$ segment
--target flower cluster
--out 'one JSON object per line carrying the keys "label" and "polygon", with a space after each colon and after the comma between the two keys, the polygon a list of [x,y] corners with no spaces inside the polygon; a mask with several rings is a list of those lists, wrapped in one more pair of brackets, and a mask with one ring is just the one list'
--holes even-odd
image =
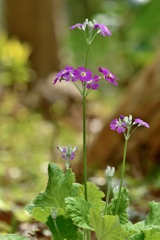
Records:
{"label": "flower cluster", "polygon": [[107,69],[99,67],[99,72],[103,74],[100,76],[97,75],[93,76],[93,74],[90,70],[83,67],[74,68],[70,66],[66,66],[66,68],[58,73],[53,83],[54,84],[56,84],[59,80],[59,82],[63,81],[61,80],[70,81],[75,84],[79,81],[83,84],[84,83],[86,83],[86,88],[89,89],[95,90],[98,89],[98,88],[100,84],[99,84],[101,80],[105,80],[114,85],[116,86],[119,84],[115,81],[119,79]]}
{"label": "flower cluster", "polygon": [[112,130],[116,130],[119,133],[123,133],[121,132],[125,133],[128,130],[130,134],[131,127],[132,129],[132,126],[136,125],[136,128],[142,126],[147,127],[145,128],[149,128],[149,124],[138,118],[134,119],[134,122],[132,119],[132,115],[126,116],[120,115],[119,119],[115,119],[110,123],[110,127]]}
{"label": "flower cluster", "polygon": [[57,218],[58,212],[56,208],[52,208],[50,212],[50,214],[53,220],[55,220]]}
{"label": "flower cluster", "polygon": [[72,30],[76,28],[77,28],[84,32],[85,38],[88,44],[91,44],[93,40],[97,34],[101,34],[103,36],[111,36],[111,32],[110,31],[104,24],[100,24],[95,21],[97,20],[89,21],[87,18],[83,24],[82,23],[78,23],[70,27],[71,30],[72,28]]}
{"label": "flower cluster", "polygon": [[109,177],[113,177],[115,172],[115,168],[113,167],[107,166],[106,171],[106,176]]}
{"label": "flower cluster", "polygon": [[[85,67],[81,66],[77,68],[74,68],[70,66],[66,66],[65,69],[64,69],[57,74],[55,79],[52,84],[56,84],[59,80],[60,83],[62,80],[67,81],[71,81],[83,96],[87,96],[88,94],[91,90],[95,90],[99,88],[101,80],[105,80],[112,84],[116,86],[118,85],[117,81],[118,79],[115,75],[108,70],[109,69],[99,67],[99,71],[101,74],[100,76],[96,75],[93,75],[93,74],[90,70]],[[111,32],[109,30],[104,24],[100,24],[95,21],[97,20],[89,21],[87,18],[84,23],[78,23],[70,27],[70,29],[74,29],[76,28],[81,29],[85,36],[85,38],[88,44],[91,44],[93,40],[97,34],[101,34],[103,36],[111,36]],[[87,66],[87,62],[86,60],[86,64]]]}
{"label": "flower cluster", "polygon": [[57,149],[62,153],[62,158],[65,160],[73,160],[73,159],[75,155],[75,151],[76,151],[78,147],[77,146],[72,149],[70,146],[64,147],[59,147],[58,145]]}
{"label": "flower cluster", "polygon": [[73,160],[75,155],[75,151],[76,151],[78,147],[77,146],[72,149],[73,148],[69,146],[65,147],[59,147],[58,145],[57,149],[61,152],[62,156],[62,157],[65,161],[65,165],[68,170],[70,164],[70,160]]}

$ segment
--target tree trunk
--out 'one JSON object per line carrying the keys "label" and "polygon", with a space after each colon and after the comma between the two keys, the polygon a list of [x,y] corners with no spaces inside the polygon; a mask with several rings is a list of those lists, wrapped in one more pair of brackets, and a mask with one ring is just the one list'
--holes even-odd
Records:
{"label": "tree trunk", "polygon": [[58,45],[56,35],[56,19],[54,18],[56,11],[55,0],[6,0],[5,4],[6,26],[10,37],[11,36],[18,36],[20,40],[29,42],[33,50],[31,57],[32,67],[36,72],[39,77],[46,77],[50,73],[54,71],[59,71]]}

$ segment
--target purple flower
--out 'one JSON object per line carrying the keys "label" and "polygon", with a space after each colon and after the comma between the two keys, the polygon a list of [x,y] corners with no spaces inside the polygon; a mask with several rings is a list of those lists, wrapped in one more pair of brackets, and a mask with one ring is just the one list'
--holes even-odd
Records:
{"label": "purple flower", "polygon": [[58,80],[59,81],[61,82],[61,80],[69,81],[72,80],[74,81],[75,77],[73,73],[74,69],[72,67],[68,66],[66,66],[66,68],[58,73],[56,76],[55,80],[54,80],[53,84],[56,84]]}
{"label": "purple flower", "polygon": [[91,71],[86,69],[87,68],[81,67],[78,68],[74,70],[74,75],[77,81],[78,80],[79,80],[83,82],[87,82],[91,80],[92,78],[92,72]]}
{"label": "purple flower", "polygon": [[108,70],[109,69],[99,67],[99,73],[100,71],[103,75],[103,78],[112,84],[116,86],[119,84],[114,80],[118,80],[118,78]]}
{"label": "purple flower", "polygon": [[83,24],[79,23],[78,23],[74,25],[69,28],[72,29],[72,30],[76,28],[81,29],[82,29]]}
{"label": "purple flower", "polygon": [[91,89],[94,90],[98,89],[99,85],[99,84],[95,82],[90,82],[92,83],[88,83],[86,86],[87,89]]}
{"label": "purple flower", "polygon": [[132,127],[134,126],[132,125],[138,124],[137,128],[138,127],[140,126],[144,126],[148,128],[149,128],[149,124],[138,118],[135,119],[133,123],[132,120],[132,115],[126,116],[120,115],[119,119],[114,119],[110,124],[110,128],[113,130],[115,130],[119,133],[125,132],[127,129],[127,133],[124,133],[125,138],[128,139],[129,139],[132,134],[136,128],[136,127],[134,128],[132,132],[130,132]]}
{"label": "purple flower", "polygon": [[138,124],[138,126],[146,126],[144,127],[150,128],[149,124],[138,118],[136,118],[133,123],[133,125],[136,124]]}
{"label": "purple flower", "polygon": [[82,23],[78,23],[70,27],[71,30],[72,28],[72,30],[76,28],[81,29],[79,30],[85,31],[87,26],[89,31],[89,32],[91,35],[89,39],[92,39],[91,42],[92,42],[93,38],[91,37],[94,30],[96,30],[96,33],[95,34],[99,33],[103,36],[111,36],[111,32],[110,31],[104,24],[100,24],[95,21],[97,20],[89,21],[87,18],[82,25]]}
{"label": "purple flower", "polygon": [[[69,81],[73,82],[77,86],[76,83],[76,81],[78,81],[82,82],[82,87],[83,89],[84,85],[83,83],[86,83],[85,86],[88,89],[95,90],[99,88],[101,80],[104,79],[115,85],[117,85],[117,83],[115,80],[115,79],[117,80],[116,76],[114,75],[108,70],[104,68],[99,68],[99,71],[104,75],[102,76],[96,76],[98,75],[93,76],[92,72],[84,67],[81,66],[81,67],[76,68],[76,69],[70,66],[66,66],[64,70],[60,71],[56,76],[55,81],[54,79],[53,84],[55,84],[59,81],[60,83],[63,79],[65,81]],[[80,90],[79,87],[77,87],[79,89],[77,90]],[[88,94],[90,92],[89,90]]]}
{"label": "purple flower", "polygon": [[73,159],[75,155],[75,153],[74,153],[77,149],[78,147],[77,146],[72,149],[70,146],[64,147],[62,147],[62,148],[58,146],[57,149],[61,152],[62,156],[63,159],[66,160],[73,160]]}
{"label": "purple flower", "polygon": [[89,89],[95,90],[98,89],[98,88],[100,84],[98,83],[99,81],[99,76],[96,75],[92,78],[93,79],[88,82],[87,83],[86,88]]}
{"label": "purple flower", "polygon": [[107,36],[105,35],[110,36],[111,36],[111,33],[109,29],[103,24],[101,24],[95,23],[94,25],[94,29],[98,29],[98,32],[103,36]]}
{"label": "purple flower", "polygon": [[120,117],[119,120],[117,119],[112,120],[111,124],[110,122],[110,126],[111,130],[115,130],[119,133],[121,133],[126,131],[126,123],[124,122],[123,121]]}

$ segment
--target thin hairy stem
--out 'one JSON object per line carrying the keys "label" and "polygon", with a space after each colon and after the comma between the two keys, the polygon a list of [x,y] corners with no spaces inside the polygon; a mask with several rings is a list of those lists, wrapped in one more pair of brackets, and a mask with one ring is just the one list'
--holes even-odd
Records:
{"label": "thin hairy stem", "polygon": [[88,56],[89,52],[90,44],[87,44],[87,48],[85,60],[85,68],[87,68],[88,60]]}
{"label": "thin hairy stem", "polygon": [[[87,158],[86,154],[87,156],[87,152],[86,135],[86,83],[84,83],[83,86],[83,157],[84,173],[84,195],[86,202],[87,200]],[[86,55],[85,62],[85,68],[87,68],[88,58],[89,49],[90,45],[88,44]]]}
{"label": "thin hairy stem", "polygon": [[108,184],[107,194],[106,198],[106,202],[105,206],[104,215],[108,214],[107,213],[107,209],[109,201],[110,194],[111,190],[111,185],[112,181],[113,180],[109,179]]}
{"label": "thin hairy stem", "polygon": [[84,195],[86,202],[87,200],[87,164],[86,149],[86,98],[87,97],[83,96],[83,156],[84,172]]}
{"label": "thin hairy stem", "polygon": [[[87,95],[86,84],[85,82],[83,85],[83,161],[84,173],[83,171],[84,177],[84,195],[86,202],[88,201],[87,188],[87,150],[86,133],[87,135],[86,126],[86,99]],[[87,69],[88,60],[88,56],[90,44],[88,44],[86,55],[85,62],[85,68]],[[90,240],[90,231],[88,230],[84,230],[85,234],[86,234],[87,240]]]}
{"label": "thin hairy stem", "polygon": [[54,224],[58,237],[59,240],[63,240],[63,238],[62,238],[57,225],[56,222],[56,220],[52,221],[54,222]]}
{"label": "thin hairy stem", "polygon": [[123,182],[124,176],[125,166],[126,156],[127,150],[128,138],[125,138],[125,143],[124,147],[123,160],[122,164],[121,177],[119,189],[118,199],[116,207],[116,209],[115,213],[117,214],[118,213],[119,205],[120,205],[121,193]]}

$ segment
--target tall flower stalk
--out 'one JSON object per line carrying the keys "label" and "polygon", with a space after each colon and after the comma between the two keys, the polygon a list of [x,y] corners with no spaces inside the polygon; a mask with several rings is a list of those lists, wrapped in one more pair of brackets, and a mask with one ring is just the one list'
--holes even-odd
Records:
{"label": "tall flower stalk", "polygon": [[[88,199],[87,182],[87,141],[86,139],[87,135],[86,118],[86,96],[87,98],[86,91],[86,83],[82,84],[84,85],[83,90],[83,166],[84,172],[83,170],[84,178],[84,197],[87,203]],[[88,56],[89,52],[90,44],[87,44],[87,49],[85,61],[85,67],[87,70]],[[85,230],[84,233],[85,234],[87,235],[87,240],[90,240],[90,232],[89,230]],[[85,237],[84,238],[85,240]]]}
{"label": "tall flower stalk", "polygon": [[[88,64],[88,59],[89,49],[91,44],[97,35],[99,34],[105,37],[106,36],[111,36],[111,32],[109,30],[104,24],[101,24],[97,23],[94,19],[91,23],[87,18],[84,23],[78,23],[70,27],[72,30],[76,28],[77,28],[82,31],[83,34],[85,38],[87,44],[87,48],[84,67],[81,66],[77,68],[74,68],[70,66],[66,66],[65,69],[58,73],[53,83],[55,84],[58,82],[65,81],[69,81],[73,83],[82,96],[83,102],[83,163],[84,185],[84,197],[87,203],[88,199],[87,188],[87,144],[86,137],[87,139],[86,118],[86,99],[91,90],[96,90],[99,88],[100,84],[101,81],[104,80],[116,86],[118,85],[117,81],[118,79],[115,75],[111,73],[108,69],[100,67],[98,69],[101,76],[95,75],[93,77],[93,73],[88,69],[87,70]],[[89,240],[90,240],[90,231],[88,230],[84,230],[84,234],[83,238]],[[64,150],[62,149],[62,154]],[[67,159],[68,160],[71,158]]]}
{"label": "tall flower stalk", "polygon": [[[88,201],[87,190],[87,142],[86,138],[87,136],[86,119],[86,90],[87,90],[86,87],[86,83],[83,83],[83,96],[82,94],[83,100],[83,164],[84,172],[83,170],[84,178],[84,195],[86,202]],[[87,44],[87,50],[85,60],[85,69],[87,69],[88,60],[88,56],[89,52],[90,44]]]}
{"label": "tall flower stalk", "polygon": [[115,211],[115,214],[118,214],[119,206],[120,206],[121,196],[122,189],[124,176],[126,159],[127,149],[128,141],[133,133],[138,127],[143,126],[149,128],[149,124],[138,118],[136,118],[133,122],[132,119],[132,115],[126,116],[121,115],[119,118],[120,119],[115,119],[111,121],[110,127],[112,130],[116,130],[119,133],[123,133],[124,135],[125,140],[123,156],[122,167],[121,172],[121,176],[119,188],[118,199]]}
{"label": "tall flower stalk", "polygon": [[127,150],[128,140],[129,139],[125,138],[125,143],[124,148],[123,159],[122,164],[121,175],[119,189],[118,199],[116,207],[115,214],[119,213],[118,212],[119,206],[120,204],[121,194],[123,182],[125,169],[126,156]]}
{"label": "tall flower stalk", "polygon": [[87,152],[86,137],[86,96],[83,96],[83,160],[84,172],[83,170],[84,178],[84,196],[86,201],[88,200],[87,193]]}

